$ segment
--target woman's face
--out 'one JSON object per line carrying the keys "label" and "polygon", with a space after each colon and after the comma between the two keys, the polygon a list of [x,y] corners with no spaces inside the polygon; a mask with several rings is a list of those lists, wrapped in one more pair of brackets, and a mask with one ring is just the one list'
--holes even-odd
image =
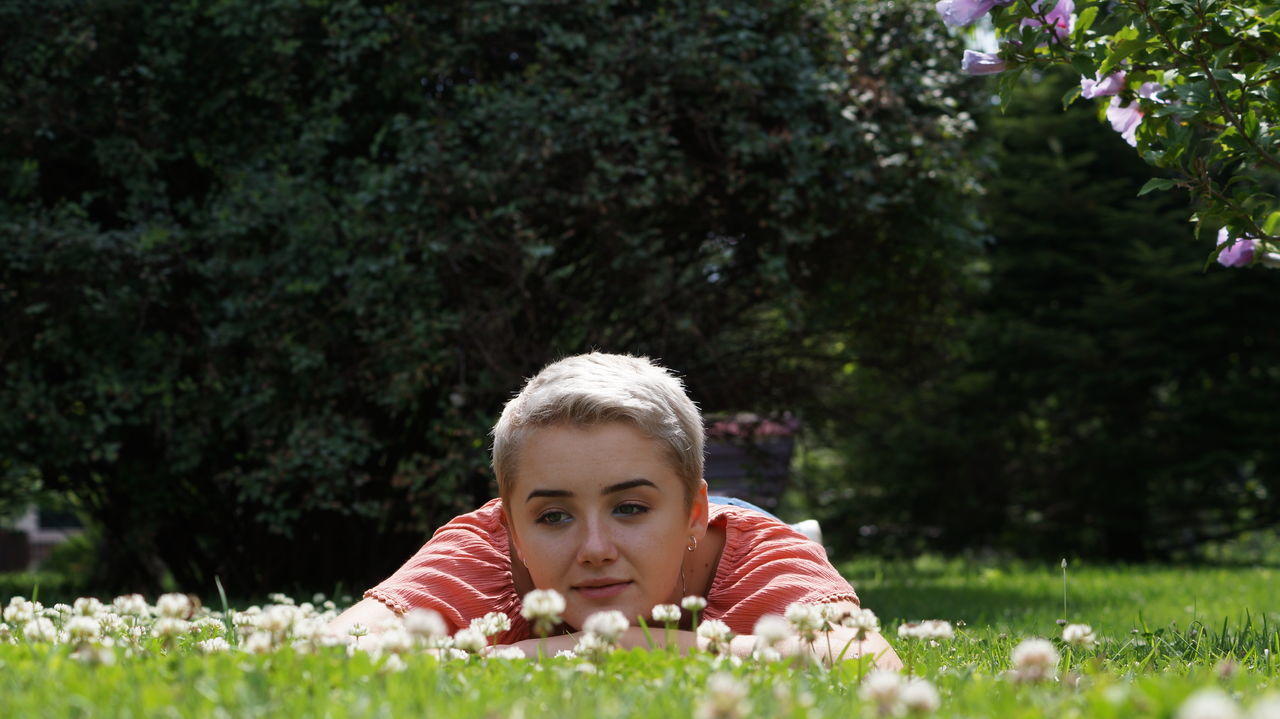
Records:
{"label": "woman's face", "polygon": [[609,609],[620,610],[634,622],[637,616],[647,617],[654,604],[677,602],[681,595],[681,568],[691,536],[702,540],[708,523],[705,484],[695,496],[692,509],[686,507],[684,485],[669,460],[665,446],[626,423],[613,422],[591,426],[555,425],[536,429],[526,436],[519,451],[515,475],[506,506],[513,542],[536,588],[558,590],[566,599],[565,623],[578,629],[590,614]]}

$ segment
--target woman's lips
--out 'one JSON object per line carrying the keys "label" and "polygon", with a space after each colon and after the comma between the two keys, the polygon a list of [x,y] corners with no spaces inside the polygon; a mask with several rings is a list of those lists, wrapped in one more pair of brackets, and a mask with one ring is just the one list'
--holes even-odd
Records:
{"label": "woman's lips", "polygon": [[587,599],[606,599],[614,597],[626,590],[632,583],[628,581],[614,582],[616,583],[596,584],[591,586],[581,585],[572,588]]}

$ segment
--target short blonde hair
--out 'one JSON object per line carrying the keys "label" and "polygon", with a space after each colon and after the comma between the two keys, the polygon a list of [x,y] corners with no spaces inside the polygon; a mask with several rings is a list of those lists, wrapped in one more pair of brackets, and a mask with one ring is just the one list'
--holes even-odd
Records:
{"label": "short blonde hair", "polygon": [[694,493],[703,476],[704,433],[700,411],[687,394],[683,382],[669,371],[642,357],[592,352],[562,359],[547,366],[527,382],[519,394],[507,403],[493,430],[492,464],[498,483],[500,496],[505,498],[514,483],[519,452],[528,430],[559,424],[586,426],[615,421],[629,422],[646,435],[665,444],[674,468],[685,485],[686,504],[691,504]]}

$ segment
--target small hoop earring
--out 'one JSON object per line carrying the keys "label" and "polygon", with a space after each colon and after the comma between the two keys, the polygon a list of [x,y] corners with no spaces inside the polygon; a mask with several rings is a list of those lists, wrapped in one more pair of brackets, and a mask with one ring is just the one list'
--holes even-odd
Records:
{"label": "small hoop earring", "polygon": [[696,550],[697,546],[697,539],[691,534],[689,538],[689,543],[686,548],[688,552],[692,552]]}

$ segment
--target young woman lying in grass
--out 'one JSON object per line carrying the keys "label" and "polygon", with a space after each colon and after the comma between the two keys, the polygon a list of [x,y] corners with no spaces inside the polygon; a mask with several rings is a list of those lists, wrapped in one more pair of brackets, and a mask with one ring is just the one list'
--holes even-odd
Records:
{"label": "young woman lying in grass", "polygon": [[[688,648],[708,642],[692,632],[693,613],[685,611],[677,632],[645,632],[637,623],[662,624],[651,619],[655,605],[679,605],[685,596],[706,597],[701,619],[722,621],[736,636],[728,650],[748,656],[758,644],[752,633],[761,617],[783,614],[792,603],[857,605],[857,595],[826,558],[824,548],[756,507],[710,501],[703,475],[703,429],[700,413],[676,377],[644,358],[596,353],[567,358],[546,367],[506,406],[494,429],[493,464],[501,496],[440,528],[412,559],[329,625],[329,632],[344,634],[358,623],[373,630],[417,607],[439,611],[453,633],[492,611],[506,614],[511,626],[497,638],[530,654],[572,649],[589,615],[616,609],[633,623],[617,641],[624,648],[672,642]],[[879,633],[837,625],[819,642],[790,641],[781,652],[811,651],[826,661],[869,654],[881,668],[900,667],[899,658]],[[522,597],[534,589],[554,590],[565,598],[562,623],[549,639],[540,641],[522,611]]]}

